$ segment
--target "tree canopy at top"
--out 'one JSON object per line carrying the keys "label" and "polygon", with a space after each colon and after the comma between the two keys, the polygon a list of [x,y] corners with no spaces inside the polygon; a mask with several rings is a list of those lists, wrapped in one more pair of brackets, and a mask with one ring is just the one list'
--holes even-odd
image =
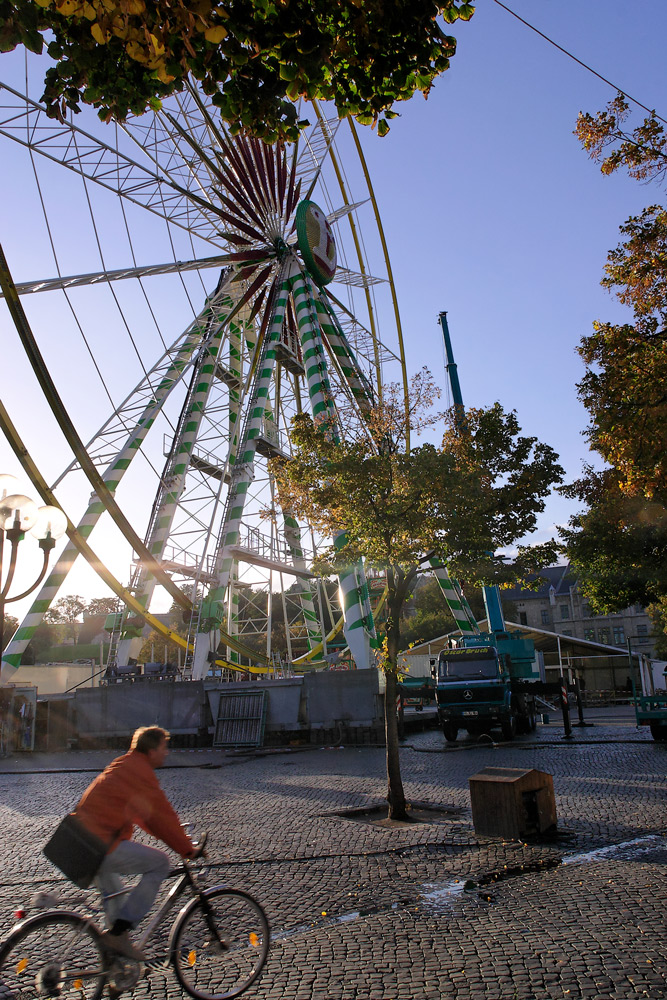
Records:
{"label": "tree canopy at top", "polygon": [[471,18],[475,5],[453,0],[186,0],[0,0],[0,51],[8,51],[21,44],[38,53],[45,47],[56,63],[47,70],[43,97],[51,117],[63,118],[68,109],[78,112],[81,101],[95,106],[101,118],[123,120],[129,115],[159,108],[162,99],[182,89],[190,76],[198,80],[233,130],[246,130],[267,142],[298,137],[299,129],[294,102],[301,98],[333,101],[340,115],[354,115],[361,124],[377,125],[379,134],[386,134],[394,103],[411,97],[417,90],[427,95],[436,77],[447,69],[457,43],[440,25]]}

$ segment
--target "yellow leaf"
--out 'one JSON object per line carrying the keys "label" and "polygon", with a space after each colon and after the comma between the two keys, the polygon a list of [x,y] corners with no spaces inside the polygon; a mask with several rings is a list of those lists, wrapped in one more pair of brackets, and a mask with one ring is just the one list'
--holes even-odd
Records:
{"label": "yellow leaf", "polygon": [[144,47],[137,42],[128,42],[125,48],[125,50],[130,58],[136,60],[134,61],[144,63],[148,62],[148,55]]}
{"label": "yellow leaf", "polygon": [[78,0],[60,0],[56,4],[57,11],[65,16],[71,16],[78,12],[79,8],[82,6]]}
{"label": "yellow leaf", "polygon": [[73,981],[73,985],[74,989],[82,990],[83,988],[83,982],[81,979],[77,979]]}
{"label": "yellow leaf", "polygon": [[188,963],[191,967],[195,965],[196,961],[196,952],[193,950],[189,952],[187,959]]}
{"label": "yellow leaf", "polygon": [[164,63],[161,63],[157,68],[157,76],[160,81],[167,84],[173,81],[175,77],[169,74],[166,70]]}
{"label": "yellow leaf", "polygon": [[223,26],[219,25],[217,26],[209,27],[205,32],[205,39],[214,44],[219,44],[228,34],[227,30]]}
{"label": "yellow leaf", "polygon": [[165,47],[154,34],[150,34],[150,39],[154,54],[157,56],[161,56],[165,51]]}
{"label": "yellow leaf", "polygon": [[28,959],[23,957],[18,963],[16,967],[16,974],[20,974],[26,970],[28,963]]}
{"label": "yellow leaf", "polygon": [[249,933],[249,942],[252,947],[258,947],[260,942],[258,935],[254,932]]}
{"label": "yellow leaf", "polygon": [[108,41],[109,35],[106,31],[102,29],[100,25],[96,23],[91,26],[91,34],[95,40],[98,44],[103,45]]}
{"label": "yellow leaf", "polygon": [[83,8],[83,16],[87,19],[93,21],[97,18],[97,12],[91,3],[85,2]]}
{"label": "yellow leaf", "polygon": [[129,57],[140,63],[148,63],[148,56],[145,49],[135,41],[128,41],[125,47]]}
{"label": "yellow leaf", "polygon": [[125,3],[127,13],[131,15],[139,15],[145,12],[146,8],[144,0],[126,0],[126,5]]}
{"label": "yellow leaf", "polygon": [[41,8],[46,8],[52,5],[53,0],[35,0],[38,6],[43,7]]}

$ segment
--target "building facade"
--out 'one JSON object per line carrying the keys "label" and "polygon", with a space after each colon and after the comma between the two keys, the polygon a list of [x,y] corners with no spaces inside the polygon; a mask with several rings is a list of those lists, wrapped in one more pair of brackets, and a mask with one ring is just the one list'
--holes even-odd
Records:
{"label": "building facade", "polygon": [[546,581],[535,591],[519,588],[503,590],[502,597],[514,602],[517,610],[517,624],[543,629],[563,635],[624,649],[629,639],[633,649],[650,657],[654,655],[655,640],[652,635],[653,626],[650,618],[643,607],[636,605],[612,615],[595,615],[580,590],[576,576],[568,565],[545,568],[540,575]]}

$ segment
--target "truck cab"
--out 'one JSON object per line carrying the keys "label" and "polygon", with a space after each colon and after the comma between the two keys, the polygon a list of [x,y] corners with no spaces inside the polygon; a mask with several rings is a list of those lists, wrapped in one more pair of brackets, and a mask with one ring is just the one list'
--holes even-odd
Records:
{"label": "truck cab", "polygon": [[519,732],[529,732],[536,728],[536,711],[534,695],[530,692],[530,681],[540,679],[533,643],[513,633],[492,634],[483,632],[477,636],[466,637],[459,648],[442,650],[433,668],[439,719],[447,742],[455,742],[460,729],[465,729],[470,734],[478,734],[500,727],[504,739],[511,740]]}

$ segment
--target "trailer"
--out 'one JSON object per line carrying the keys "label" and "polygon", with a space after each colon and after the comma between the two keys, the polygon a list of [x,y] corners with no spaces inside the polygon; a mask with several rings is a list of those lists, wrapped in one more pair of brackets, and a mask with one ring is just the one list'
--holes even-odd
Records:
{"label": "trailer", "polygon": [[667,664],[661,664],[657,668],[663,682],[660,688],[660,676],[656,677],[656,664],[643,656],[640,659],[640,671],[641,695],[637,689],[635,679],[633,675],[633,685],[635,689],[635,708],[637,725],[648,725],[653,739],[657,742],[667,742],[667,681]]}

